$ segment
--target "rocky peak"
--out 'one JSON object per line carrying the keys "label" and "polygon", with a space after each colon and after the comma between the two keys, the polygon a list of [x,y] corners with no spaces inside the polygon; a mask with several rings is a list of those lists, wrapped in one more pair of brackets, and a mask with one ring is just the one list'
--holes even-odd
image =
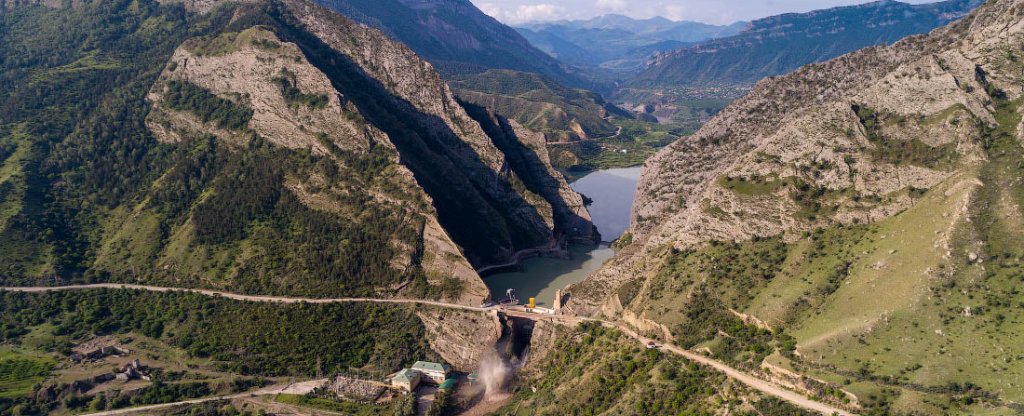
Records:
{"label": "rocky peak", "polygon": [[[993,119],[986,107],[983,89],[975,80],[974,65],[985,66],[1006,53],[996,54],[993,48],[1019,33],[1019,5],[1012,1],[992,2],[965,19],[926,35],[910,37],[888,47],[871,47],[824,63],[805,66],[790,75],[764,79],[745,97],[724,110],[694,135],[680,140],[667,147],[646,163],[634,206],[632,231],[635,236],[645,236],[672,217],[696,219],[704,217],[699,208],[706,192],[718,187],[716,180],[734,170],[754,157],[775,158],[781,152],[801,153],[805,149],[815,151],[798,158],[788,157],[789,162],[800,159],[808,163],[823,155],[817,151],[845,145],[836,140],[847,127],[841,126],[857,121],[849,109],[852,102],[866,101],[892,112],[925,115],[935,114],[956,104],[964,105],[973,116],[989,122]],[[868,140],[864,132],[852,124],[859,141]],[[765,171],[763,175],[792,176],[784,170],[775,172]],[[681,239],[706,240],[712,236],[689,236]],[[1004,85],[1009,82],[995,74],[990,77]],[[833,125],[823,125],[825,120],[835,120]],[[662,231],[666,239],[675,232]],[[825,130],[813,132],[810,128]]]}

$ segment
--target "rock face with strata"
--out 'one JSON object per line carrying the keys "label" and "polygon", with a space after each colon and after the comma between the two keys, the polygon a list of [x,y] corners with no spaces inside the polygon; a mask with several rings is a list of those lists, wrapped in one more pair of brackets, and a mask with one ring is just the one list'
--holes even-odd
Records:
{"label": "rock face with strata", "polygon": [[445,361],[460,371],[475,371],[483,358],[494,351],[494,347],[502,333],[502,324],[497,315],[472,312],[432,309],[416,312],[424,324],[431,349],[438,353]]}
{"label": "rock face with strata", "polygon": [[[649,239],[651,244],[666,243],[681,247],[714,239],[730,240],[795,232],[834,222],[871,221],[906,208],[911,201],[896,194],[909,188],[928,188],[951,176],[953,169],[903,159],[879,157],[880,146],[872,135],[905,142],[919,140],[933,150],[951,144],[960,163],[978,158],[976,121],[993,124],[992,109],[975,67],[984,72],[996,51],[987,45],[995,41],[976,42],[991,25],[991,9],[1007,9],[1006,23],[1014,19],[1012,8],[1003,1],[950,26],[938,29],[930,34],[908,38],[888,47],[872,47],[821,64],[809,65],[788,76],[763,80],[749,95],[727,108],[697,133],[668,146],[645,164],[633,209],[632,230],[634,238]],[[826,192],[878,197],[881,201],[841,197],[832,203],[836,215],[819,215],[812,219],[794,215],[802,208],[789,196],[793,188],[783,184],[795,179]],[[879,132],[872,132],[855,108],[877,112],[889,118]],[[1003,31],[1001,38],[1011,37],[1012,31]],[[726,179],[737,180],[732,190]],[[761,189],[742,191],[743,186]]]}
{"label": "rock face with strata", "polygon": [[285,1],[304,27],[356,66],[352,71],[370,79],[352,83],[352,89],[380,91],[372,102],[360,107],[365,117],[386,132],[401,154],[403,164],[410,168],[421,185],[433,199],[440,221],[456,242],[466,249],[466,256],[475,267],[507,262],[517,250],[549,245],[573,228],[589,228],[563,222],[563,218],[545,219],[545,213],[574,203],[560,194],[575,195],[563,180],[555,185],[561,188],[558,195],[535,191],[550,186],[534,179],[534,170],[509,162],[514,158],[542,159],[546,171],[553,172],[545,155],[538,155],[536,150],[502,146],[500,137],[485,131],[479,120],[470,116],[432,66],[418,57],[406,46],[385,37],[379,32],[307,3]]}
{"label": "rock face with strata", "polygon": [[652,253],[698,247],[711,241],[738,241],[782,235],[787,242],[814,228],[869,223],[890,217],[914,205],[914,196],[976,166],[984,159],[980,141],[981,130],[995,123],[990,91],[1003,90],[1011,101],[1022,94],[1021,65],[1005,48],[1020,44],[1024,6],[1018,1],[992,1],[960,21],[925,35],[910,37],[887,47],[872,47],[820,64],[806,66],[789,75],[761,80],[749,95],[733,103],[692,136],[678,140],[645,163],[633,206],[631,230],[635,247],[622,253],[576,289],[574,309],[597,314],[605,300],[622,281],[645,278],[658,265],[649,263]]}
{"label": "rock face with strata", "polygon": [[[400,254],[390,263],[398,271],[421,266],[431,283],[440,284],[450,276],[461,282],[461,303],[476,305],[489,295],[474,268],[506,261],[516,250],[552,245],[570,238],[592,238],[593,228],[581,198],[550,165],[542,136],[517,126],[489,132],[463,108],[431,65],[404,46],[377,32],[306,1],[251,2],[237,9],[232,20],[281,23],[256,25],[210,37],[190,40],[177,49],[147,97],[153,108],[145,122],[156,138],[167,143],[181,143],[191,138],[210,134],[241,153],[254,137],[284,148],[306,151],[334,160],[342,171],[351,172],[351,181],[328,183],[318,176],[287,178],[287,189],[309,207],[343,216],[356,214],[338,201],[359,194],[370,196],[375,203],[409,212],[408,221],[419,230],[418,245],[392,241]],[[165,99],[172,83],[186,83],[253,112],[245,128],[232,130],[201,119],[191,111],[172,108]],[[382,176],[360,179],[360,170],[367,160],[384,164]],[[187,3],[186,7],[201,14],[219,6],[214,3]],[[175,259],[164,259],[166,267],[175,268]]]}

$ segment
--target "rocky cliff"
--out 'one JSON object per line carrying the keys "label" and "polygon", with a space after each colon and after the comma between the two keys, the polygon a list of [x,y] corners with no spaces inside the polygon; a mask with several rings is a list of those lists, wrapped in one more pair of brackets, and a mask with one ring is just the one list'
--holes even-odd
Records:
{"label": "rocky cliff", "polygon": [[[977,126],[968,122],[974,118],[993,124],[991,101],[978,71],[985,71],[978,60],[996,52],[989,43],[960,48],[958,44],[985,28],[968,26],[969,22],[989,15],[981,12],[975,17],[935,31],[930,35],[907,38],[889,47],[872,47],[825,63],[807,66],[788,76],[761,81],[749,95],[733,104],[693,136],[671,144],[646,163],[633,210],[632,232],[639,238],[650,234],[658,241],[694,242],[770,235],[838,222],[871,221],[908,207],[910,202],[896,194],[911,187],[926,189],[952,175],[959,162],[978,161]],[[795,183],[798,190],[815,189],[810,199],[819,203],[830,193],[847,194],[848,198],[837,198],[823,214],[821,205],[807,211],[792,191]],[[890,113],[894,126],[878,126],[874,112]],[[892,146],[913,147],[919,141],[927,146],[918,151],[890,151]],[[746,210],[755,215],[730,222],[728,213]],[[782,215],[764,217],[757,206]],[[807,214],[802,217],[792,215],[802,210]],[[757,224],[759,216],[767,224]]]}
{"label": "rocky cliff", "polygon": [[[632,243],[592,277],[571,289],[570,310],[620,317],[650,333],[708,353],[743,368],[785,368],[819,381],[818,392],[829,392],[863,411],[975,413],[976,407],[935,405],[935,400],[972,400],[989,407],[1012,408],[1023,398],[1003,377],[1024,372],[1018,364],[999,367],[1005,375],[990,377],[984,368],[1011,358],[1002,346],[1017,342],[1006,325],[1021,315],[1002,302],[1019,300],[1014,289],[1022,239],[1019,159],[1022,147],[1020,100],[1024,93],[1024,2],[992,0],[965,18],[925,35],[911,37],[886,47],[873,47],[759,82],[749,95],[732,104],[695,134],[670,145],[645,164],[633,210]],[[977,344],[991,330],[1005,335]],[[976,387],[967,390],[947,386],[967,382]],[[979,303],[987,305],[984,317],[976,313]],[[958,367],[963,376],[943,372]],[[846,377],[848,387],[833,383]]]}
{"label": "rocky cliff", "polygon": [[[29,130],[2,131],[3,178],[4,234],[8,254],[5,280],[24,283],[42,278],[149,282],[177,286],[208,286],[248,292],[317,295],[363,295],[448,298],[475,305],[489,294],[474,269],[508,261],[516,251],[540,246],[556,248],[568,239],[592,239],[593,229],[581,200],[550,165],[545,148],[536,145],[536,134],[496,118],[471,118],[433,67],[405,46],[372,29],[305,1],[170,1],[125,11],[124,27],[91,21],[71,27],[83,40],[97,26],[111,37],[93,52],[51,52],[53,61],[70,60],[43,77],[81,76],[112,89],[108,72],[131,68],[138,71],[117,73],[125,90],[82,93],[73,86],[55,90],[74,96],[93,96],[115,101],[74,110],[93,112],[104,121],[80,121],[103,131],[67,128],[71,138],[48,155],[28,153],[38,111],[47,111],[45,102],[8,113],[4,125]],[[44,164],[48,179],[74,169],[77,185],[25,179],[24,160],[33,158],[60,160]],[[51,216],[65,222],[30,225],[31,205],[39,198],[63,201],[49,206]],[[86,195],[102,193],[92,187],[109,187],[101,207],[86,205],[80,215],[63,214]],[[63,227],[50,238],[31,241],[23,231],[30,226]],[[4,90],[5,103],[27,103],[23,89]],[[100,16],[107,3],[86,4],[74,13]],[[27,37],[18,24],[37,24],[12,18],[14,46]],[[33,72],[12,66],[13,85]],[[102,162],[78,162],[95,151],[104,156]],[[41,51],[53,47],[49,42],[26,42]],[[106,181],[98,165],[121,177]],[[124,50],[134,50],[139,60],[125,62]],[[18,5],[30,17],[36,6]],[[131,103],[133,110],[119,110],[122,101]],[[25,148],[12,159],[7,150]]]}

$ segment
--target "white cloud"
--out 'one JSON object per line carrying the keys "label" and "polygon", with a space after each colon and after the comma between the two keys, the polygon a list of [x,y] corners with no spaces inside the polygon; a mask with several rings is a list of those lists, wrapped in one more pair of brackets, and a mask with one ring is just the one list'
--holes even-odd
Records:
{"label": "white cloud", "polygon": [[546,3],[521,5],[512,10],[507,10],[493,3],[480,3],[476,5],[485,13],[507,24],[517,24],[529,22],[558,20],[567,18],[569,15],[564,7]]}
{"label": "white cloud", "polygon": [[519,6],[512,17],[513,21],[523,22],[536,21],[544,21],[561,19],[567,17],[566,8],[550,4],[532,4],[528,5]]}
{"label": "white cloud", "polygon": [[[532,21],[571,19],[585,19],[608,13],[624,14],[636,18],[646,18],[654,16],[662,16],[675,20],[693,20],[717,24],[728,24],[740,20],[749,20],[789,12],[803,12],[837,6],[864,3],[871,0],[470,0],[486,13],[505,23],[516,24]],[[900,0],[917,4],[936,0]]]}
{"label": "white cloud", "polygon": [[686,7],[681,5],[669,5],[664,7],[664,14],[663,16],[671,20],[679,21],[684,20],[690,17],[687,12]]}
{"label": "white cloud", "polygon": [[596,5],[599,9],[614,11],[622,11],[626,9],[627,5],[625,0],[597,0]]}
{"label": "white cloud", "polygon": [[486,14],[499,20],[503,19],[503,9],[499,6],[493,3],[478,3],[477,6],[480,10]]}

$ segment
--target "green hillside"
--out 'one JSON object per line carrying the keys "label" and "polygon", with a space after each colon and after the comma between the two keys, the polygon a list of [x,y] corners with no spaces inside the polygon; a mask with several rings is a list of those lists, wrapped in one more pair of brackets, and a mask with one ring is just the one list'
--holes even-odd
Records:
{"label": "green hillside", "polygon": [[[6,39],[2,47],[4,113],[0,135],[10,155],[3,161],[3,252],[0,269],[8,283],[32,283],[49,278],[82,280],[139,279],[156,282],[220,280],[242,290],[255,292],[358,293],[405,280],[388,266],[395,253],[387,242],[395,238],[415,245],[417,225],[402,208],[379,206],[362,196],[342,201],[364,217],[353,221],[310,209],[289,192],[281,192],[285,178],[294,175],[338,178],[341,173],[322,156],[280,148],[250,134],[243,153],[209,137],[199,137],[177,146],[158,143],[143,123],[148,107],[144,97],[176,47],[189,38],[228,30],[233,8],[221,8],[206,16],[186,13],[177,6],[99,0],[72,11],[28,6],[3,14]],[[169,105],[231,130],[245,131],[252,111],[189,83],[171,84]],[[176,260],[178,270],[155,267],[160,258]]]}
{"label": "green hillside", "polygon": [[550,354],[541,360],[530,374],[520,376],[525,386],[516,391],[510,402],[494,413],[500,415],[611,414],[624,415],[714,414],[717,410],[726,409],[737,415],[807,415],[811,414],[775,398],[768,398],[729,379],[724,375],[657,350],[643,348],[616,330],[607,329],[595,324],[582,324],[574,330],[558,329],[550,346],[558,354]]}
{"label": "green hillside", "polygon": [[[214,394],[236,393],[289,377],[309,378],[321,372],[380,377],[417,359],[435,357],[424,339],[424,327],[411,309],[369,305],[340,304],[324,305],[281,305],[233,301],[194,294],[148,292],[125,290],[101,290],[50,294],[0,293],[0,406],[0,414],[44,414],[77,413],[182,400]],[[110,373],[110,366],[70,365],[67,356],[78,342],[97,336],[111,338],[136,353],[146,365],[157,369],[153,381],[139,394],[121,394],[116,390],[91,395],[77,389],[94,374]],[[313,322],[323,322],[331,325],[309,325]]]}
{"label": "green hillside", "polygon": [[[1016,103],[995,96],[997,127],[991,128],[978,121],[987,158],[979,167],[966,169],[933,188],[919,191],[914,206],[895,216],[870,225],[821,227],[790,243],[777,236],[744,242],[713,242],[705,248],[665,251],[656,276],[643,288],[636,281],[619,289],[618,298],[673,331],[676,344],[702,350],[724,361],[753,370],[775,368],[805,375],[813,380],[804,387],[842,403],[855,402],[870,414],[975,414],[990,411],[1000,415],[1019,407],[1024,370],[1012,345],[1020,345],[1024,321],[1017,299],[1024,234],[1018,210],[1024,202],[1024,190],[1019,182],[1022,153],[1015,131],[1021,119]],[[750,198],[778,192],[779,187],[793,186],[776,181],[765,184],[720,180],[721,185]],[[908,154],[902,160],[912,164],[917,158]]]}
{"label": "green hillside", "polygon": [[608,118],[632,118],[631,114],[607,102],[599,95],[589,91],[567,88],[542,75],[506,70],[490,70],[477,74],[453,75],[450,85],[461,99],[493,109],[499,113],[535,131],[545,133],[550,141],[567,141],[614,136],[617,128]]}

